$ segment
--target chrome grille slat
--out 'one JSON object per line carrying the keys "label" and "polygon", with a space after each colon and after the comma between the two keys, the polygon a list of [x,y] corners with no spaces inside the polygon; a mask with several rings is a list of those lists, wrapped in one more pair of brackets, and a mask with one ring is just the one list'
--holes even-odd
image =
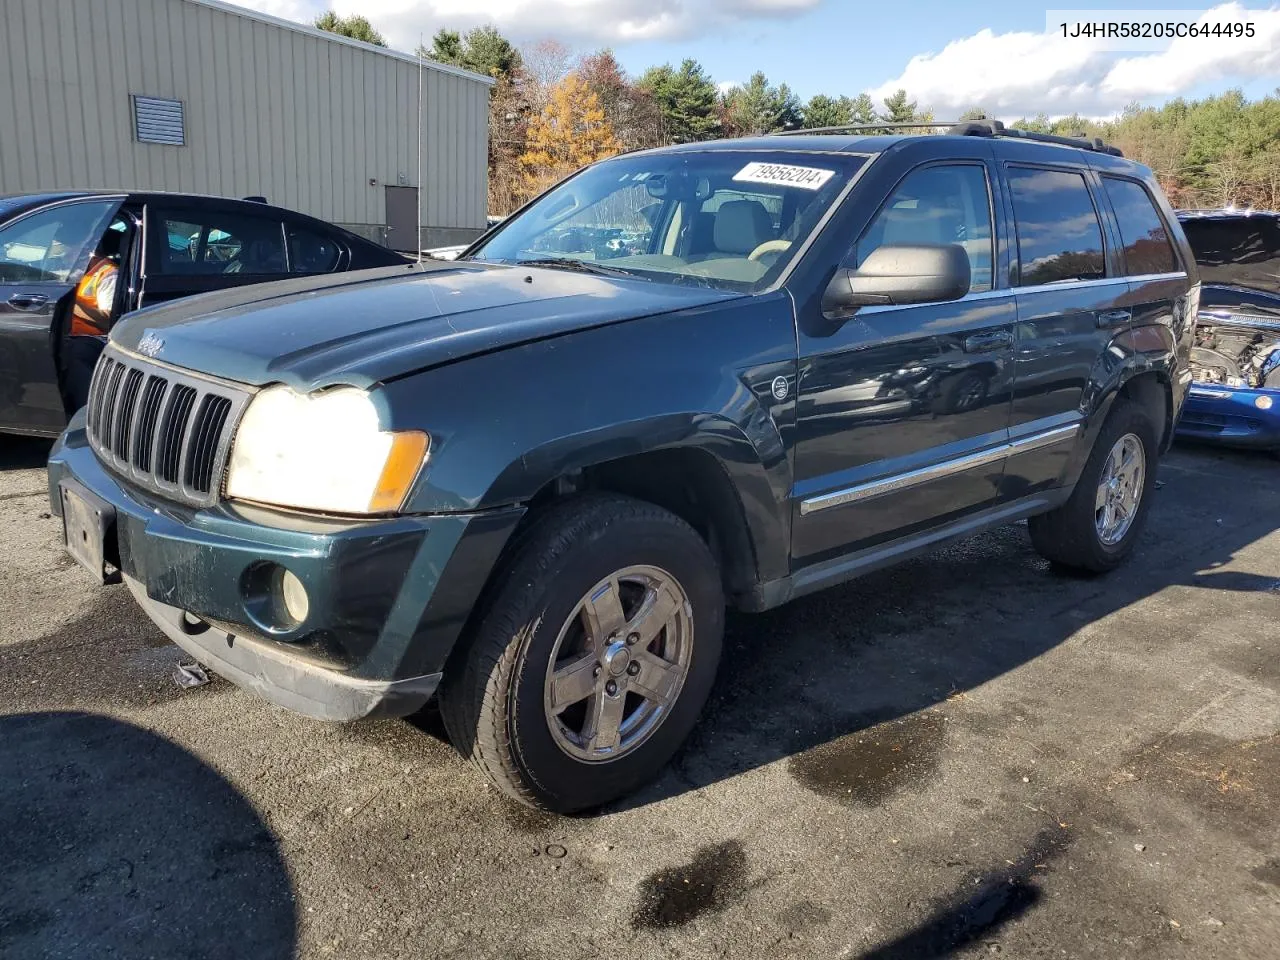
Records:
{"label": "chrome grille slat", "polygon": [[88,440],[104,466],[137,485],[172,500],[194,506],[210,506],[220,495],[233,432],[252,393],[250,389],[137,357],[111,345],[105,351],[95,371],[86,412]]}
{"label": "chrome grille slat", "polygon": [[122,460],[127,459],[138,394],[145,375],[141,370],[131,369],[124,375],[120,392],[120,399],[116,419],[115,428],[110,446],[117,457]]}

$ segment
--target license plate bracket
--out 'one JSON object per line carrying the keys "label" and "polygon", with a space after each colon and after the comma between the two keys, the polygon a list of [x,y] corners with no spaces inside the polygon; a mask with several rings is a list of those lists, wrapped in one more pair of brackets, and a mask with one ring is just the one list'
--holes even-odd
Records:
{"label": "license plate bracket", "polygon": [[71,556],[103,584],[119,583],[121,579],[116,532],[115,508],[74,480],[63,480],[59,486],[63,520],[65,548]]}

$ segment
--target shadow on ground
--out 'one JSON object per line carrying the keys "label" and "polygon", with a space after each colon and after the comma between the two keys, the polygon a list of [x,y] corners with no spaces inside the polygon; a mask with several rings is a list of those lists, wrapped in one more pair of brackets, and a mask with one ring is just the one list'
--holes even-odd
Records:
{"label": "shadow on ground", "polygon": [[51,440],[33,437],[0,435],[0,472],[13,470],[43,468],[47,462],[52,444]]}
{"label": "shadow on ground", "polygon": [[41,957],[291,958],[294,954],[296,921],[291,881],[273,833],[236,789],[200,760],[163,738],[112,718],[82,713],[37,713],[0,717],[0,841],[6,873],[0,887],[0,955],[13,959]]}

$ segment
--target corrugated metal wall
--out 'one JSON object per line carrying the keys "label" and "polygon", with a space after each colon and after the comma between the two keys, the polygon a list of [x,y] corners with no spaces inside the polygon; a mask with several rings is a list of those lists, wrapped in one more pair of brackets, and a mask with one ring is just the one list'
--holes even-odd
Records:
{"label": "corrugated metal wall", "polygon": [[[119,188],[265,196],[272,202],[343,224],[385,224],[385,185],[417,185],[418,62],[264,21],[203,0],[0,0],[0,194],[58,188]],[[432,228],[483,228],[486,210],[488,85],[480,78],[428,65],[423,77],[423,224]],[[186,145],[142,144],[134,140],[131,94],[180,99],[185,105]]]}

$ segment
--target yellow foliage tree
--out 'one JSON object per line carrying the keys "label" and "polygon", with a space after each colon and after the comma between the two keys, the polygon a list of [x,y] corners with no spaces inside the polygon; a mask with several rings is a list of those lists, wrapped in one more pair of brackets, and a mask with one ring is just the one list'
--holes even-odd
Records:
{"label": "yellow foliage tree", "polygon": [[584,166],[617,154],[622,148],[606,118],[597,96],[576,73],[570,73],[552,88],[545,108],[530,121],[526,137],[526,150],[518,159],[527,196],[533,196]]}

